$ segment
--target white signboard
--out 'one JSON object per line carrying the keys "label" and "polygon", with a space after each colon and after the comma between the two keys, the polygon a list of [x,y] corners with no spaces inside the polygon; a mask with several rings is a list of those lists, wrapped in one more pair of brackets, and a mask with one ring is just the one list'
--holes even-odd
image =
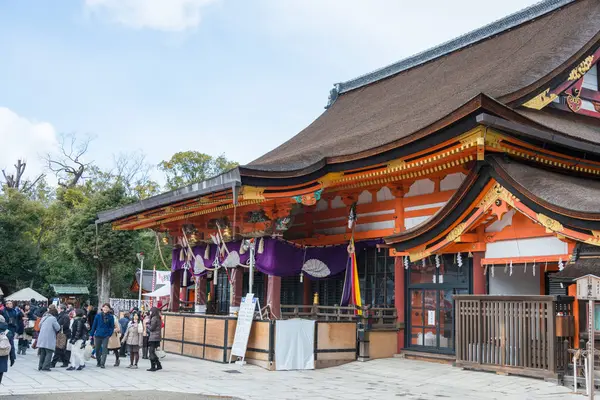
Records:
{"label": "white signboard", "polygon": [[239,309],[236,329],[234,339],[234,341],[230,355],[229,362],[231,362],[232,357],[235,356],[244,358],[251,329],[255,311],[257,304],[257,300],[251,292],[247,296],[241,299],[241,304]]}
{"label": "white signboard", "polygon": [[589,274],[587,275],[576,279],[577,287],[577,298],[581,300],[600,300],[600,277],[593,275]]}
{"label": "white signboard", "polygon": [[428,315],[427,313],[428,318],[428,322],[427,325],[432,326],[436,325],[435,324],[435,310],[428,310]]}

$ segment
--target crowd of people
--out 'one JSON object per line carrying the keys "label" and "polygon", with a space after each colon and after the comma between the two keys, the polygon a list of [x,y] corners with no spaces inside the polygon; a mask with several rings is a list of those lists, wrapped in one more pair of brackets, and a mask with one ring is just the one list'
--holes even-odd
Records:
{"label": "crowd of people", "polygon": [[32,299],[29,303],[17,305],[10,301],[0,304],[0,383],[9,366],[13,367],[18,355],[26,355],[29,348],[36,349],[39,358],[38,371],[50,371],[58,366],[70,371],[80,371],[86,367],[86,361],[95,359],[97,368],[105,368],[108,355],[113,352],[115,359],[114,367],[119,367],[122,358],[129,356],[129,369],[137,369],[141,351],[143,359],[150,359],[151,367],[146,371],[157,371],[163,369],[156,349],[160,347],[162,324],[162,317],[159,309],[155,306],[148,312],[141,311],[136,308],[124,313],[120,319],[115,314],[108,302],[98,310],[91,305],[77,310],[71,305],[62,304],[45,306]]}

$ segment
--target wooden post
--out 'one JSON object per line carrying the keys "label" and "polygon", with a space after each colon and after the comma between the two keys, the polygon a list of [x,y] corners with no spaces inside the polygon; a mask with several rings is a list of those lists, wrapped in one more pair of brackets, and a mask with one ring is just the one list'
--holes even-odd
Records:
{"label": "wooden post", "polygon": [[273,316],[277,319],[281,319],[281,308],[280,304],[281,290],[281,277],[270,275],[268,277],[268,284],[267,303],[270,307]]}
{"label": "wooden post", "polygon": [[568,295],[575,298],[573,302],[572,309],[573,314],[574,318],[574,335],[573,342],[574,348],[579,348],[580,336],[579,324],[580,320],[579,311],[579,301],[577,298],[577,284],[573,284],[568,287]]}
{"label": "wooden post", "polygon": [[304,274],[303,281],[303,299],[302,304],[308,306],[302,311],[306,312],[310,312],[310,306],[312,303],[312,287],[311,282],[308,276]]}
{"label": "wooden post", "polygon": [[473,295],[483,295],[487,294],[486,285],[486,277],[484,274],[484,269],[480,262],[484,258],[485,252],[473,252]]}
{"label": "wooden post", "polygon": [[595,387],[594,382],[594,352],[595,348],[594,344],[595,338],[594,331],[594,308],[595,300],[589,300],[588,303],[588,364],[589,367],[588,370],[588,380],[589,386],[587,386],[588,392],[588,399],[593,400],[594,398]]}
{"label": "wooden post", "polygon": [[243,272],[242,267],[238,267],[231,270],[231,295],[230,312],[238,311],[241,303],[242,294],[243,290]]}
{"label": "wooden post", "polygon": [[182,270],[172,271],[171,281],[172,279],[171,288],[171,303],[170,307],[171,311],[175,312],[179,312],[180,299],[181,279],[181,275]]}
{"label": "wooden post", "polygon": [[196,279],[196,285],[195,312],[202,313],[206,313],[206,308],[207,292],[206,294],[207,279],[205,275]]}
{"label": "wooden post", "polygon": [[[394,285],[395,293],[394,304],[397,314],[397,324],[405,323],[405,272],[402,257],[395,257],[394,270]],[[399,353],[404,347],[405,329],[399,329],[397,335],[397,352]]]}
{"label": "wooden post", "polygon": [[556,367],[556,344],[557,340],[556,335],[556,321],[555,312],[556,306],[554,301],[547,303],[547,307],[545,311],[545,315],[546,321],[548,328],[548,360],[548,364],[549,370],[553,372],[557,372]]}

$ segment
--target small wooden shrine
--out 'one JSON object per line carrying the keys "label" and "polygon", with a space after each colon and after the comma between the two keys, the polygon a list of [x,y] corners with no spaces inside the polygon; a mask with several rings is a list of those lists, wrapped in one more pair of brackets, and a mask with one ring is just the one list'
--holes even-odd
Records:
{"label": "small wooden shrine", "polygon": [[[294,137],[256,160],[214,178],[99,215],[98,223],[110,222],[116,230],[150,229],[164,233],[173,246],[173,312],[178,310],[180,287],[196,283],[197,310],[228,314],[237,307],[250,286],[275,319],[294,315],[318,318],[357,318],[377,340],[371,340],[371,357],[386,356],[405,350],[455,354],[454,296],[467,294],[504,296],[572,294],[572,284],[554,274],[572,267],[568,263],[578,243],[600,246],[600,98],[597,64],[600,59],[600,3],[594,0],[553,0],[542,2],[448,42],[358,78],[333,86],[325,112]],[[346,305],[359,306],[360,312],[329,314]],[[232,253],[236,254],[228,268],[219,268]],[[252,277],[246,267],[251,257],[256,269]]]}

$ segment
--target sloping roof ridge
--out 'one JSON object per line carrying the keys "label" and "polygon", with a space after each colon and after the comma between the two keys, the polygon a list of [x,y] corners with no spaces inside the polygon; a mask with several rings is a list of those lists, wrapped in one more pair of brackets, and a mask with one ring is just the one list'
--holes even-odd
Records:
{"label": "sloping roof ridge", "polygon": [[331,90],[330,97],[326,108],[330,107],[339,95],[376,82],[440,57],[496,35],[576,1],[577,0],[543,0],[530,6],[491,23],[434,47],[379,69],[344,82],[334,84],[334,89]]}

